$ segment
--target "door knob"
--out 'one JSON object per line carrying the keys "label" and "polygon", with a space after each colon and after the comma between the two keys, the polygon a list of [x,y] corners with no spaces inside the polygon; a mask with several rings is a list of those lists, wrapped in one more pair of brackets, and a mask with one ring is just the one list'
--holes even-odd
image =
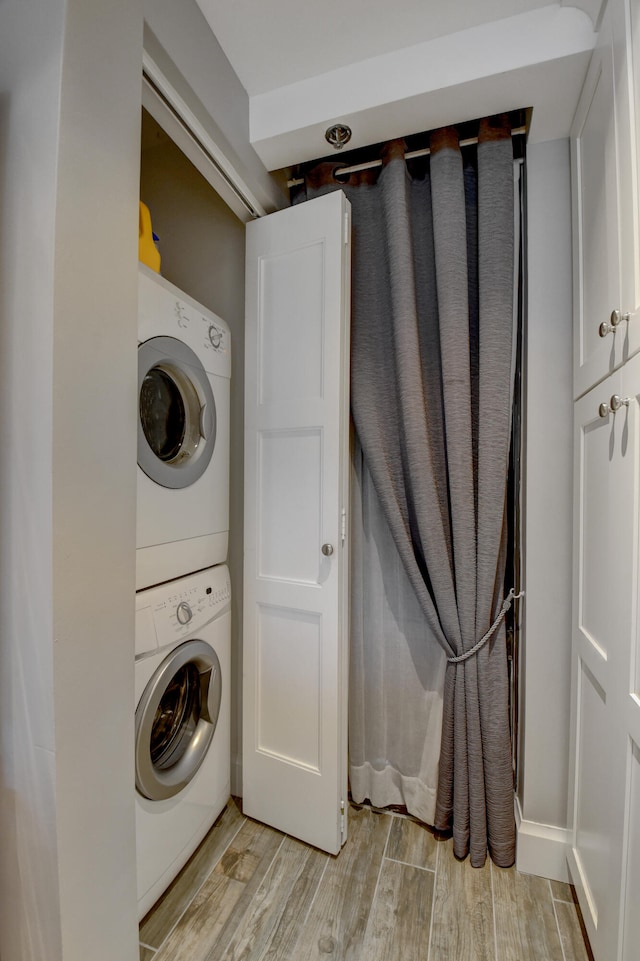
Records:
{"label": "door knob", "polygon": [[334,546],[329,543],[324,543],[321,549],[324,556],[331,556],[334,552]]}

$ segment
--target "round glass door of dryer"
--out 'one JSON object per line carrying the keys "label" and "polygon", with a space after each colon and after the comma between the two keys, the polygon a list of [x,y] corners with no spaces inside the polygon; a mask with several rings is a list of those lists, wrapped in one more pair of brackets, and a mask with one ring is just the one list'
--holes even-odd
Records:
{"label": "round glass door of dryer", "polygon": [[189,487],[202,476],[211,461],[216,441],[216,418],[215,401],[209,378],[200,360],[192,349],[178,339],[163,336],[152,338],[138,347],[138,465],[153,481],[164,487],[174,489]]}
{"label": "round glass door of dryer", "polygon": [[136,787],[139,793],[151,800],[164,800],[178,794],[194,777],[204,760],[214,735],[220,710],[222,683],[219,659],[213,648],[202,640],[190,640],[174,649],[162,662],[149,680],[141,697],[135,714],[135,753]]}

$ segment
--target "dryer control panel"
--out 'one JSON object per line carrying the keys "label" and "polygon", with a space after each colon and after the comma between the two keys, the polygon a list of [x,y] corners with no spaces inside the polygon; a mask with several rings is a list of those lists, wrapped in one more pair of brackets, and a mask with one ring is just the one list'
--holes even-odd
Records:
{"label": "dryer control panel", "polygon": [[136,635],[135,652],[137,657],[154,652],[184,639],[197,636],[204,626],[229,610],[231,602],[231,587],[227,565],[218,566],[139,592],[136,597]]}
{"label": "dryer control panel", "polygon": [[222,318],[189,296],[156,272],[141,264],[139,270],[138,341],[142,343],[154,337],[162,336],[173,337],[186,344],[194,351],[208,373],[227,378],[231,377],[231,334],[229,326]]}

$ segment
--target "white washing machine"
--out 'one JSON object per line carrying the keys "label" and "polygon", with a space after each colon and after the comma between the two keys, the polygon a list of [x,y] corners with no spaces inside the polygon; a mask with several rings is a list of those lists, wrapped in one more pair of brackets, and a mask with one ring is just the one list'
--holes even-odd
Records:
{"label": "white washing machine", "polygon": [[225,806],[230,794],[230,583],[227,565],[221,565],[136,594],[135,721],[135,778],[138,917],[142,919],[184,865]]}
{"label": "white washing machine", "polygon": [[225,322],[144,265],[139,266],[138,385],[138,450],[136,590],[148,587],[227,560],[229,517],[229,436],[231,353],[230,331]]}

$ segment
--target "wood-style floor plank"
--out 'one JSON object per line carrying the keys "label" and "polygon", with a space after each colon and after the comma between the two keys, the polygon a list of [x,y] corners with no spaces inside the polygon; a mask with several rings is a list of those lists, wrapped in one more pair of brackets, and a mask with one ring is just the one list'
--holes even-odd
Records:
{"label": "wood-style floor plank", "polygon": [[361,957],[367,961],[427,961],[429,944],[429,931],[433,898],[434,872],[395,861],[384,859],[381,869],[376,894],[370,916]]}
{"label": "wood-style floor plank", "polygon": [[294,948],[299,939],[329,861],[329,856],[315,849],[311,849],[304,869],[297,879],[264,957],[262,961],[289,961],[295,957]]}
{"label": "wood-style floor plank", "polygon": [[267,827],[247,820],[220,860],[155,957],[154,961],[210,961],[221,956],[231,940],[233,933],[265,875],[283,840],[283,835]]}
{"label": "wood-style floor plank", "polygon": [[437,847],[438,843],[433,834],[425,825],[419,824],[407,818],[394,817],[387,847],[386,857],[395,860],[418,867],[435,870]]}
{"label": "wood-style floor plank", "polygon": [[140,961],[329,961],[370,961],[594,961],[584,942],[571,887],[487,865],[479,870],[454,858],[451,841],[441,841],[410,819],[388,816],[355,806],[350,812],[350,838],[340,854],[334,858],[242,816],[235,805],[226,810],[185,869],[141,926]]}
{"label": "wood-style floor plank", "polygon": [[498,953],[499,961],[564,961],[548,880],[536,876],[521,874],[514,868],[492,868]]}
{"label": "wood-style floor plank", "polygon": [[202,843],[177,877],[154,907],[143,920],[140,926],[140,942],[158,949],[192,900],[203,883],[219,861],[245,820],[233,799],[231,799]]}
{"label": "wood-style floor plank", "polygon": [[431,948],[428,961],[495,961],[494,930],[490,866],[488,862],[481,868],[472,868],[468,860],[458,862],[453,854],[452,841],[438,842],[438,858],[433,912],[431,928]]}
{"label": "wood-style floor plank", "polygon": [[360,961],[367,922],[374,896],[380,866],[390,827],[390,820],[365,809],[351,808],[349,814],[349,840],[339,855],[330,859],[303,929],[290,957],[304,961],[326,961],[326,955],[331,954],[331,961]]}
{"label": "wood-style floor plank", "polygon": [[261,961],[272,943],[295,890],[294,907],[299,912],[297,881],[303,876],[308,880],[306,872],[310,860],[316,863],[316,886],[328,857],[296,840],[286,836],[261,884],[252,900],[246,913],[241,919],[223,956],[224,961]]}
{"label": "wood-style floor plank", "polygon": [[555,905],[560,933],[564,950],[565,961],[592,961],[592,956],[586,947],[577,911],[576,905],[558,901]]}
{"label": "wood-style floor plank", "polygon": [[563,901],[569,903],[573,903],[574,901],[573,893],[570,885],[564,882],[553,880],[550,881],[552,895],[555,900]]}

